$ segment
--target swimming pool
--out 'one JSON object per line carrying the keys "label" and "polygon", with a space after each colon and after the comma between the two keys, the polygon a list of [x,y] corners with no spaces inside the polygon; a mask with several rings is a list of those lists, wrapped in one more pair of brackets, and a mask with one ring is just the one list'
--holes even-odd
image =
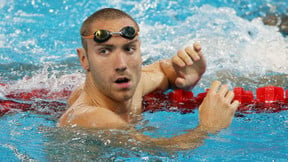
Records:
{"label": "swimming pool", "polygon": [[[239,86],[254,91],[258,87],[265,86],[271,84],[288,89],[288,41],[286,36],[279,32],[277,27],[263,25],[260,17],[268,13],[275,13],[279,15],[286,12],[288,4],[286,0],[278,1],[266,0],[260,1],[246,0],[242,1],[230,0],[163,1],[141,0],[136,1],[118,0],[96,2],[88,1],[66,0],[62,1],[20,0],[14,1],[0,0],[0,82],[10,86],[0,88],[0,97],[15,91],[29,91],[33,89],[48,89],[52,92],[56,92],[66,89],[71,90],[77,85],[83,82],[83,73],[77,59],[75,49],[80,46],[79,33],[79,28],[83,19],[96,10],[103,7],[116,7],[128,12],[140,23],[144,65],[172,55],[180,48],[195,41],[200,41],[208,62],[208,68],[203,78],[193,92],[197,94],[204,91],[212,80],[218,79],[232,86]],[[56,128],[55,125],[60,112],[50,110],[49,105],[38,111],[13,112],[0,117],[0,161],[34,160],[39,161],[97,161],[101,160],[122,161],[286,161],[288,154],[288,119],[287,110],[276,113],[254,113],[235,118],[231,126],[218,134],[206,139],[204,145],[193,150],[174,152],[159,151],[155,148],[144,148],[139,145],[133,145],[127,140],[123,147],[116,147],[118,141],[106,135],[113,132],[88,132],[84,130],[68,130]],[[193,113],[183,114],[172,112],[165,112],[145,113],[143,122],[136,126],[150,136],[172,136],[180,133],[197,125],[197,110]],[[58,102],[65,102],[65,98],[61,98]]]}

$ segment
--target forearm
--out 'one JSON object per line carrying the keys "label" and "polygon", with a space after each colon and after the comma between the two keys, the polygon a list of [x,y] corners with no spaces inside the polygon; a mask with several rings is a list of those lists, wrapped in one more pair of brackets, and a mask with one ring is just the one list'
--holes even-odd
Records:
{"label": "forearm", "polygon": [[161,149],[173,151],[178,150],[184,150],[193,149],[198,147],[202,145],[205,138],[207,138],[208,134],[205,130],[198,126],[194,129],[189,131],[188,133],[175,136],[171,138],[153,138],[149,136],[146,136],[141,133],[136,133],[136,135],[134,136],[136,140],[141,142],[143,146],[144,145],[150,147],[157,147]]}
{"label": "forearm", "polygon": [[168,81],[169,85],[169,88],[176,88],[175,81],[177,77],[177,75],[174,68],[173,68],[172,64],[171,59],[167,59],[159,61],[159,65],[162,72],[165,76],[167,81]]}

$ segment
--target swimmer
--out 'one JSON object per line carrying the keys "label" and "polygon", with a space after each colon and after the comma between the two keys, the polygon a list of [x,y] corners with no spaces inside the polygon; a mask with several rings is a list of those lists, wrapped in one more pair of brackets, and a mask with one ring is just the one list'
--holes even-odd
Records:
{"label": "swimmer", "polygon": [[239,105],[238,101],[232,101],[234,96],[233,91],[229,91],[227,86],[223,85],[218,81],[213,82],[207,95],[203,102],[199,108],[199,125],[188,133],[170,138],[153,138],[144,135],[138,132],[133,128],[133,124],[137,123],[141,118],[141,113],[143,112],[142,101],[143,96],[155,90],[165,90],[169,88],[176,88],[189,89],[193,88],[200,79],[206,69],[206,62],[201,51],[201,45],[197,43],[180,50],[170,59],[162,60],[146,66],[142,66],[141,49],[140,51],[141,42],[139,35],[140,30],[138,25],[134,19],[129,15],[121,10],[110,8],[105,8],[94,13],[83,22],[81,29],[82,48],[78,48],[77,51],[81,65],[86,72],[86,79],[84,84],[80,86],[73,92],[68,100],[69,107],[59,120],[58,126],[63,127],[69,126],[86,128],[107,129],[127,129],[131,130],[131,137],[137,140],[165,148],[170,148],[176,146],[180,149],[195,148],[210,133],[215,133],[229,126],[236,110]]}

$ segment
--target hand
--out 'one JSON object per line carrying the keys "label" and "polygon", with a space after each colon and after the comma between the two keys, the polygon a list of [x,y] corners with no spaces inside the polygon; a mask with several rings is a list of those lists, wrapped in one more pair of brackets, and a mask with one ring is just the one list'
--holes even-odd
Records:
{"label": "hand", "polygon": [[220,130],[229,126],[240,103],[236,100],[232,102],[234,95],[233,91],[229,91],[227,85],[222,85],[219,90],[219,86],[222,84],[218,81],[214,81],[211,86],[207,94],[199,108],[199,118],[200,122],[199,126],[210,133],[215,133]]}
{"label": "hand", "polygon": [[181,88],[190,88],[194,86],[200,79],[203,73],[205,72],[206,68],[206,62],[202,54],[201,50],[201,46],[198,42],[192,45],[194,46],[189,46],[187,47],[183,50],[179,50],[176,55],[172,57],[172,64],[177,75],[175,82],[176,87]]}

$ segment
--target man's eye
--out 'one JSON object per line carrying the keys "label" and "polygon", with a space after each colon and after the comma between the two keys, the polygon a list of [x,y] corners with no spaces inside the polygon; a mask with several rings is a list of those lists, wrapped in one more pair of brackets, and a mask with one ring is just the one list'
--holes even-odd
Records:
{"label": "man's eye", "polygon": [[128,46],[123,49],[129,53],[133,53],[136,49],[136,48],[132,46]]}
{"label": "man's eye", "polygon": [[98,52],[98,53],[102,55],[106,55],[109,54],[110,50],[106,48],[101,48],[103,49],[99,49]]}

